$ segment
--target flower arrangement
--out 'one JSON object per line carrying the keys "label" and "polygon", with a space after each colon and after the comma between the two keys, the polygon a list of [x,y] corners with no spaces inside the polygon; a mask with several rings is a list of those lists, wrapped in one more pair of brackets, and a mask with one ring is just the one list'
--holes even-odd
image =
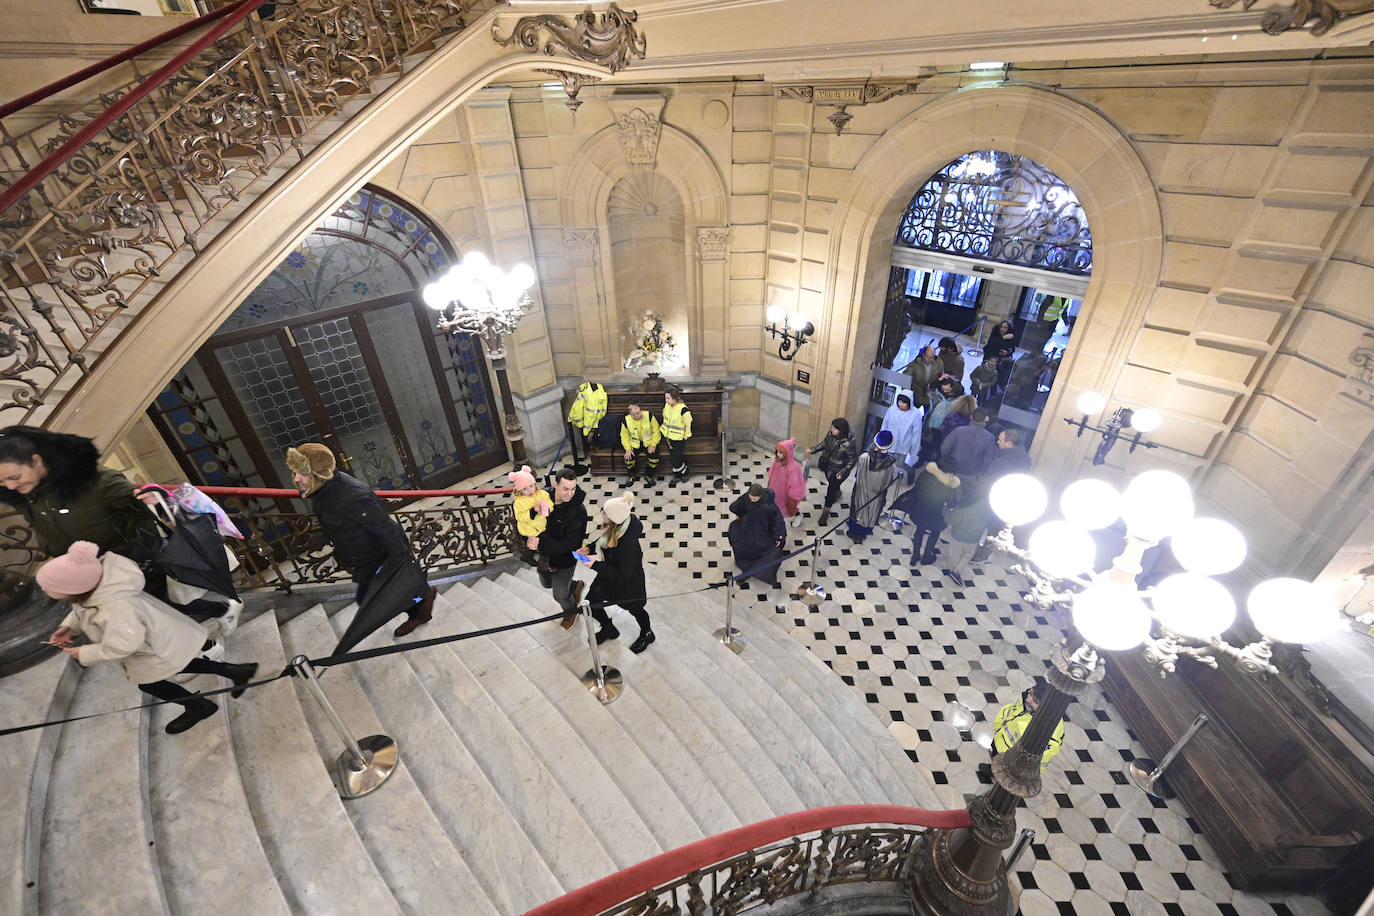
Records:
{"label": "flower arrangement", "polygon": [[632,344],[632,348],[624,363],[624,368],[631,369],[647,366],[661,369],[675,366],[675,353],[677,344],[672,334],[665,330],[662,316],[646,309],[642,318],[631,321],[623,337]]}

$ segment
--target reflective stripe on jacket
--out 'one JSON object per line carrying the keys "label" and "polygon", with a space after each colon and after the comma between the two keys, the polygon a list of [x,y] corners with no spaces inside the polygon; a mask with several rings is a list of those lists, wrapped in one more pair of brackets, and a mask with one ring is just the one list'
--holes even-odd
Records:
{"label": "reflective stripe on jacket", "polygon": [[673,441],[681,441],[691,438],[691,417],[690,410],[682,403],[664,406],[661,429],[662,435],[666,438]]}
{"label": "reflective stripe on jacket", "polygon": [[[1002,707],[994,721],[994,735],[993,748],[999,753],[1004,752],[1017,743],[1032,719],[1032,711],[1026,708],[1020,699]],[[1057,724],[1042,758],[1040,769],[1044,770],[1059,751],[1064,737],[1064,724],[1062,719]]]}
{"label": "reflective stripe on jacket", "polygon": [[606,414],[608,401],[605,388],[597,383],[584,382],[579,386],[577,396],[569,411],[568,421],[583,430],[584,435],[591,433]]}
{"label": "reflective stripe on jacket", "polygon": [[660,441],[660,428],[656,419],[646,411],[641,411],[641,416],[639,420],[635,420],[631,415],[626,414],[620,429],[620,439],[622,448],[629,450],[644,447],[650,450],[656,449]]}

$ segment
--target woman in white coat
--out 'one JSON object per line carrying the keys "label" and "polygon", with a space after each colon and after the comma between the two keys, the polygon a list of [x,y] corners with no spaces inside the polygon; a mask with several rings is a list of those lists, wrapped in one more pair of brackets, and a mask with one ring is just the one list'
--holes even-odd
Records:
{"label": "woman in white coat", "polygon": [[[229,664],[198,657],[208,643],[205,628],[143,591],[145,579],[135,563],[110,551],[100,557],[98,545],[88,541],[75,541],[64,554],[42,565],[34,576],[41,589],[52,598],[71,602],[72,610],[48,640],[85,667],[114,659],[122,665],[127,678],[143,692],[162,700],[179,703],[186,709],[165,727],[168,734],[182,733],[216,712],[217,704],[166,680],[179,673],[220,675],[241,687],[250,681],[259,667],[255,664]],[[90,641],[76,646],[79,634]],[[231,696],[240,696],[242,689],[231,692]]]}

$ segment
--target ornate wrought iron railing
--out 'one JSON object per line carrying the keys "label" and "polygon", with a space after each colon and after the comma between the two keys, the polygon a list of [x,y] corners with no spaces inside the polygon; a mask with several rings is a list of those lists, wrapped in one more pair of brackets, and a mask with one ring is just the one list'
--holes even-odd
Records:
{"label": "ornate wrought iron railing", "polygon": [[136,57],[103,72],[90,104],[48,103],[67,110],[54,121],[33,124],[33,110],[20,111],[0,121],[0,422],[37,424],[74,394],[101,354],[117,344],[166,278],[197,253],[212,222],[227,215],[253,191],[305,156],[348,100],[370,93],[379,77],[400,71],[406,60],[463,28],[468,16],[493,5],[492,0],[311,0],[276,5],[271,21],[248,15],[258,4],[241,2],[168,63],[150,75]]}

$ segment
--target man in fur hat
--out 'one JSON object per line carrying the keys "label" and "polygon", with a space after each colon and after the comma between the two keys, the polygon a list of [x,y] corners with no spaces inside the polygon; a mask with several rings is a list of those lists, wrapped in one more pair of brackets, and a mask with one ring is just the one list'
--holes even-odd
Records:
{"label": "man in fur hat", "polygon": [[[387,561],[408,562],[419,574],[417,581],[423,581],[424,574],[413,557],[409,543],[400,527],[368,485],[346,473],[337,471],[333,453],[323,444],[309,442],[287,450],[286,459],[294,484],[309,501],[324,534],[334,547],[334,556],[341,567],[348,569],[357,585],[357,599],[361,602],[374,577]],[[409,618],[394,632],[399,639],[431,619],[436,588],[426,586],[415,593],[409,609],[403,604],[387,617],[376,620],[372,630],[377,628],[404,610]]]}

